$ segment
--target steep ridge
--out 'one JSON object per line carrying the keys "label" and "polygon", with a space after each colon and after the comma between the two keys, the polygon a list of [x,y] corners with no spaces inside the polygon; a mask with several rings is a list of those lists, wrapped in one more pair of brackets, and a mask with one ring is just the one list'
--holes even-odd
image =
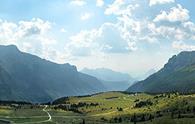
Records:
{"label": "steep ridge", "polygon": [[[99,80],[94,77],[78,72],[76,67],[69,64],[57,64],[40,58],[31,54],[25,53],[19,51],[16,46],[11,45],[9,46],[0,46],[0,65],[5,71],[1,70],[8,73],[3,73],[0,79],[1,81],[5,78],[9,79],[8,81],[4,81],[5,86],[8,90],[7,91],[11,92],[15,94],[14,99],[11,95],[7,95],[7,99],[14,100],[20,100],[34,102],[45,102],[50,101],[59,97],[66,96],[83,95],[90,94],[98,92],[105,91],[104,87]],[[0,92],[4,92],[5,95],[7,90],[3,91],[1,88]],[[3,95],[1,95],[0,99],[3,99]],[[4,74],[10,76],[4,76]]]}
{"label": "steep ridge", "polygon": [[164,67],[159,71],[150,76],[146,79],[142,81],[138,82],[132,86],[131,86],[126,90],[129,92],[145,92],[154,93],[173,92],[192,93],[194,93],[195,91],[195,51],[190,51],[192,52],[181,52],[180,54],[176,55],[169,59],[168,63],[164,65]]}

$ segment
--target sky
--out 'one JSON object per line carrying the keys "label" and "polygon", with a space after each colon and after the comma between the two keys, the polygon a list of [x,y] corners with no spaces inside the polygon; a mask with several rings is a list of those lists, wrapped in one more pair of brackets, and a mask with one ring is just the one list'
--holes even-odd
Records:
{"label": "sky", "polygon": [[98,68],[109,68],[116,71],[129,73],[133,76],[139,76],[151,69],[155,69],[157,70],[163,67],[170,57],[182,51],[190,51],[195,50],[195,15],[194,0],[0,0],[0,45],[5,45],[14,44],[22,51],[33,54],[48,60],[59,63],[69,63],[77,66],[78,70],[85,68],[89,68],[93,69]]}

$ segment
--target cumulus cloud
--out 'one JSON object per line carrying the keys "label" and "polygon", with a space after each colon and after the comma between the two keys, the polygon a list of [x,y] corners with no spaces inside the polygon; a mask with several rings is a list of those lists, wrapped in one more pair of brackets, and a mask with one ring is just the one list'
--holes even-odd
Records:
{"label": "cumulus cloud", "polygon": [[176,26],[172,25],[174,26],[167,26],[163,25],[157,26],[157,25],[153,23],[149,23],[151,24],[148,24],[148,29],[150,30],[151,34],[152,35],[156,37],[156,38],[160,40],[160,39],[164,39],[169,41],[169,39],[171,43],[172,40],[178,40],[176,41],[180,40],[178,41],[183,40],[192,40],[195,32],[193,31],[189,31],[192,30],[188,27],[186,27],[182,24],[180,24]]}
{"label": "cumulus cloud", "polygon": [[0,43],[14,42],[15,40],[17,30],[18,26],[14,23],[1,20],[0,23],[0,35],[1,33],[0,38]]}
{"label": "cumulus cloud", "polygon": [[118,22],[116,23],[106,23],[102,24],[99,28],[85,31],[82,31],[79,33],[70,37],[70,41],[71,41],[66,47],[67,50],[71,51],[71,55],[72,54],[76,56],[86,56],[93,55],[99,53],[129,53],[129,52],[137,50],[137,43],[141,41],[152,43],[156,42],[155,38],[149,35],[150,32],[145,32],[146,29],[147,31],[147,21],[141,21],[135,20],[130,17],[129,16],[124,14],[124,15],[118,17]]}
{"label": "cumulus cloud", "polygon": [[159,39],[164,39],[169,41],[170,39],[170,42],[175,41],[181,41],[190,40],[194,40],[195,30],[195,24],[192,22],[188,20],[190,20],[189,11],[178,4],[176,7],[174,7],[170,8],[170,11],[166,12],[167,11],[162,11],[161,14],[157,15],[153,21],[148,24],[148,26],[153,35],[155,36]]}
{"label": "cumulus cloud", "polygon": [[106,15],[118,13],[120,10],[121,12],[121,6],[125,4],[125,1],[121,0],[115,0],[112,4],[108,6],[108,7],[105,11],[105,13]]}
{"label": "cumulus cloud", "polygon": [[[68,51],[66,52],[74,56],[88,56],[92,54],[92,52],[96,50],[93,48],[98,48],[95,43],[94,41],[93,43],[94,38],[96,37],[98,32],[95,30],[91,30],[93,31],[82,31],[79,33],[73,36],[72,36],[69,38],[71,42],[67,44],[66,43],[65,49]],[[92,49],[93,49],[95,50],[92,51]]]}
{"label": "cumulus cloud", "polygon": [[[0,44],[14,44],[24,51],[32,53],[48,59],[56,60],[61,63],[66,58],[73,56],[79,57],[90,56],[117,54],[127,54],[133,51],[143,49],[150,48],[150,45],[156,45],[161,46],[164,42],[169,43],[169,45],[176,49],[191,49],[195,47],[185,44],[185,40],[195,40],[195,26],[194,22],[190,21],[189,11],[180,5],[170,8],[170,10],[162,11],[153,19],[144,16],[140,17],[136,10],[148,11],[147,8],[141,7],[143,6],[140,2],[127,3],[123,0],[116,0],[108,6],[104,6],[105,8],[104,14],[115,19],[111,22],[105,22],[98,27],[86,30],[82,30],[72,35],[73,32],[70,31],[71,37],[67,32],[68,39],[66,42],[66,44],[61,42],[60,44],[55,40],[54,36],[55,36],[54,32],[50,31],[52,28],[52,23],[41,19],[36,18],[28,21],[20,21],[16,23],[3,20],[0,20],[0,40]],[[85,20],[90,19],[93,14],[89,13],[84,13],[80,17],[81,20]],[[80,0],[77,0],[77,5],[86,5],[85,0],[83,4]],[[56,48],[60,46],[64,48],[64,52],[57,49]],[[63,28],[57,30],[61,32],[65,32],[67,31]],[[164,4],[162,3],[154,3],[157,4]],[[62,37],[60,35],[59,39]]]}
{"label": "cumulus cloud", "polygon": [[185,32],[188,32],[188,34],[193,34],[191,35],[195,36],[195,24],[194,23],[190,21],[185,21],[187,22],[182,23],[183,28],[187,31]]}
{"label": "cumulus cloud", "polygon": [[60,32],[65,33],[68,31],[64,28],[62,28],[61,27]]}
{"label": "cumulus cloud", "polygon": [[79,33],[75,35],[70,37],[71,42],[67,45],[68,50],[71,50],[71,54],[78,56],[87,56],[95,54],[94,52],[101,52],[101,51],[106,49],[110,49],[110,48],[109,44],[107,44],[102,41],[98,41],[98,39],[102,39],[101,34],[102,36],[101,27],[100,29],[96,29],[88,31],[82,31]]}
{"label": "cumulus cloud", "polygon": [[[116,18],[116,22],[103,23],[99,28],[88,30],[84,30],[70,37],[70,41],[65,47],[70,54],[77,56],[85,56],[96,55],[99,53],[109,54],[110,53],[128,53],[135,50],[142,49],[143,44],[149,44],[161,46],[164,42],[169,42],[169,45],[172,45],[172,41],[176,41],[193,40],[195,39],[195,24],[190,21],[189,11],[178,4],[177,6],[171,8],[167,11],[161,11],[160,14],[155,17],[155,19],[147,18],[148,17],[141,18],[137,15],[136,10],[141,8],[142,4],[134,2],[132,3],[127,3],[123,0],[116,0],[108,6],[103,13],[107,16],[113,16]],[[171,1],[166,1],[162,2],[157,2],[154,4],[161,4],[168,3]]]}
{"label": "cumulus cloud", "polygon": [[[51,36],[49,34],[50,28],[51,30],[52,25],[49,21],[45,21],[41,19],[37,18],[33,18],[32,20],[28,21],[20,21],[17,23],[13,22],[9,22],[5,20],[1,20],[0,23],[0,44],[3,45],[13,44],[17,46],[20,50],[37,55],[43,58],[49,59],[54,61],[57,60],[58,60],[59,63],[59,56],[61,56],[59,51],[53,49],[53,45],[54,45],[57,43],[55,39]],[[56,59],[53,58],[54,52],[57,56],[56,57],[55,55]]]}
{"label": "cumulus cloud", "polygon": [[119,16],[117,15],[130,15],[128,16],[132,15],[132,11],[136,9],[138,6],[139,8],[139,4],[128,4],[123,0],[115,0],[112,4],[108,5],[108,6],[105,11],[104,14],[107,15],[111,15],[111,14]]}
{"label": "cumulus cloud", "polygon": [[160,14],[155,17],[154,22],[165,21],[173,22],[177,22],[178,21],[183,22],[189,19],[190,17],[189,15],[189,11],[181,6],[182,5],[178,4],[177,7],[174,7],[170,9],[170,12],[163,11],[162,10]]}
{"label": "cumulus cloud", "polygon": [[87,31],[82,31],[79,33],[75,35],[70,37],[70,41],[71,41],[68,45],[67,43],[66,49],[71,52],[71,54],[75,55],[76,56],[86,56],[104,53],[127,53],[131,51],[136,49],[134,45],[134,43],[126,41],[126,40],[117,24],[109,23],[104,23],[100,28]]}
{"label": "cumulus cloud", "polygon": [[82,6],[86,4],[87,3],[83,0],[71,0],[70,4],[77,6]]}
{"label": "cumulus cloud", "polygon": [[175,41],[172,43],[172,47],[175,49],[185,51],[190,51],[195,50],[195,45],[189,45],[181,41]]}
{"label": "cumulus cloud", "polygon": [[96,5],[97,7],[101,7],[104,6],[104,0],[96,0]]}
{"label": "cumulus cloud", "polygon": [[20,21],[18,25],[18,35],[20,35],[20,37],[29,36],[39,34],[43,34],[51,28],[51,26],[50,22],[41,20],[42,19],[37,18],[34,18],[30,21]]}
{"label": "cumulus cloud", "polygon": [[94,14],[89,13],[86,13],[82,14],[80,18],[82,19],[80,20],[84,20],[82,21],[90,19],[93,15]]}
{"label": "cumulus cloud", "polygon": [[127,41],[126,37],[124,35],[121,30],[120,26],[118,24],[106,23],[104,24],[100,27],[99,32],[101,32],[99,37],[96,39],[98,43],[99,40],[99,42],[102,46],[101,45],[102,51],[109,53],[127,53],[136,49],[134,45],[131,43],[130,42],[132,41]]}
{"label": "cumulus cloud", "polygon": [[1,20],[0,23],[0,35],[1,33],[0,38],[1,42],[3,40],[7,42],[16,42],[18,39],[32,36],[33,35],[40,35],[46,33],[51,27],[51,23],[47,22],[49,21],[44,21],[38,18],[34,18],[30,21],[21,21],[17,23],[9,22],[5,20],[6,21]]}
{"label": "cumulus cloud", "polygon": [[160,4],[173,3],[176,1],[174,0],[150,0],[149,3],[150,6],[157,5],[155,4]]}
{"label": "cumulus cloud", "polygon": [[148,22],[144,20],[139,20],[132,17],[133,13],[136,9],[140,7],[140,5],[138,4],[129,4],[127,3],[123,0],[116,0],[106,8],[105,13],[107,15],[115,15],[117,19],[117,23],[104,23],[98,28],[93,29],[89,30],[83,30],[78,33],[69,37],[70,41],[65,47],[67,53],[71,54],[74,56],[87,56],[100,54],[104,53],[106,54],[113,53],[117,54],[128,53],[137,50],[137,45],[140,42],[156,43],[157,42],[156,38],[152,36],[148,30],[147,24]]}

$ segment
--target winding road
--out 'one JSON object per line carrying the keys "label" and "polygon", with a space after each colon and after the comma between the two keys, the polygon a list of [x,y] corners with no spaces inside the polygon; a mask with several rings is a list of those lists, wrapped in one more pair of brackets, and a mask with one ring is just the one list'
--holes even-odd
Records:
{"label": "winding road", "polygon": [[44,122],[52,121],[51,120],[52,118],[50,114],[46,109],[47,109],[48,105],[45,105],[45,107],[43,109],[44,112],[46,112],[49,118],[49,119]]}
{"label": "winding road", "polygon": [[[48,117],[48,119],[46,120],[35,122],[31,122],[17,123],[18,124],[35,124],[36,122],[36,124],[40,123],[44,123],[47,122],[52,121],[52,118],[50,114],[46,109],[47,109],[48,105],[44,105],[46,106],[41,110],[46,113],[47,113]],[[41,116],[36,116],[39,117]]]}
{"label": "winding road", "polygon": [[[41,121],[31,122],[17,123],[18,124],[36,124],[34,123],[39,124],[48,122],[52,122],[52,117],[48,110],[47,111],[48,105],[45,105],[43,109],[41,110],[47,114],[48,119]],[[92,115],[88,115],[88,117],[93,117],[104,116],[116,113],[117,112],[119,112],[115,110],[113,111],[102,113]],[[68,118],[73,117],[71,118],[81,117],[79,116],[53,116],[55,117],[59,117]],[[126,108],[124,108],[123,111],[126,111],[130,108],[128,107]],[[34,118],[39,118],[42,116],[33,116],[35,117],[31,117]],[[3,120],[1,121],[6,121],[14,123],[11,121],[7,120]],[[27,118],[25,117],[15,117],[18,118]],[[43,117],[45,117],[44,115]]]}

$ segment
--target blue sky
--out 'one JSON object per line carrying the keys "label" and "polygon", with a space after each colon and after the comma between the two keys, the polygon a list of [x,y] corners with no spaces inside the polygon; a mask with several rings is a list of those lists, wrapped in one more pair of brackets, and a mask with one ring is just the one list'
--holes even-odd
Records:
{"label": "blue sky", "polygon": [[99,68],[103,67],[122,72],[126,72],[134,76],[139,76],[153,68],[157,70],[161,68],[168,60],[173,55],[185,50],[195,50],[195,18],[194,9],[195,1],[193,0],[54,0],[0,0],[0,44],[4,45],[13,44],[17,45],[20,50],[27,52],[58,63],[70,63],[76,65],[79,70],[85,67],[90,68]]}

